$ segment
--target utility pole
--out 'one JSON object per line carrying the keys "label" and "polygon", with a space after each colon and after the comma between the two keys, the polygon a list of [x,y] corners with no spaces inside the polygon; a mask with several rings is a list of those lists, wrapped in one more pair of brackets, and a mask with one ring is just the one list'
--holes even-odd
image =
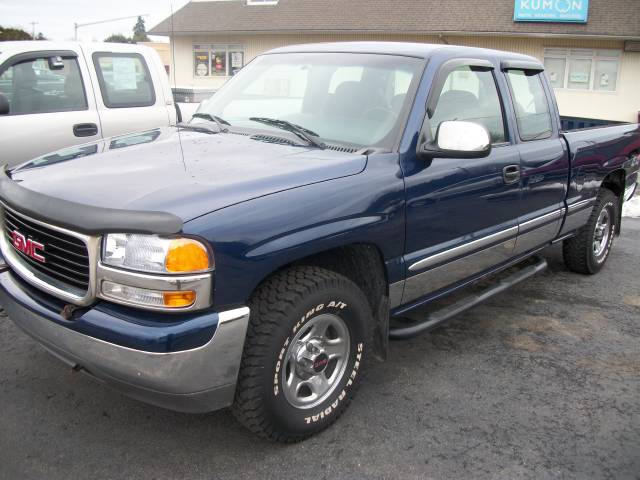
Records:
{"label": "utility pole", "polygon": [[35,28],[38,23],[39,25],[39,22],[31,21],[33,22],[29,22],[32,27],[32,39],[35,40],[36,38],[36,28]]}
{"label": "utility pole", "polygon": [[138,15],[123,17],[116,18],[112,19],[93,22],[85,23],[84,24],[74,23],[74,40],[77,41],[78,39],[78,28],[94,25],[113,22],[127,19],[141,17],[145,17],[150,14],[141,14],[143,15]]}

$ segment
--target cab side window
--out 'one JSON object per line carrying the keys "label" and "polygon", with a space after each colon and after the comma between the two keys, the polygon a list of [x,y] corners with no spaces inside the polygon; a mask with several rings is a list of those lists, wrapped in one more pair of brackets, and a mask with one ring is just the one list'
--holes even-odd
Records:
{"label": "cab side window", "polygon": [[151,76],[146,63],[142,55],[133,53],[93,53],[93,60],[98,76],[103,102],[107,108],[122,108],[151,106],[155,104],[155,93]]}
{"label": "cab side window", "polygon": [[522,70],[508,70],[506,74],[511,91],[515,110],[518,129],[521,140],[526,141],[549,138],[552,134],[552,123],[549,105],[538,71],[534,74],[530,74]]}
{"label": "cab side window", "polygon": [[8,99],[10,107],[9,115],[34,114],[83,110],[87,110],[87,102],[82,79],[76,58],[58,58],[53,63],[47,58],[40,58],[28,60],[12,65],[0,75],[0,92]]}
{"label": "cab side window", "polygon": [[433,114],[430,120],[431,133],[434,138],[438,127],[444,121],[458,120],[474,122],[486,127],[490,134],[492,143],[501,143],[506,141],[502,107],[494,77],[492,72],[487,70],[475,70],[467,66],[456,69],[449,74],[445,81]]}

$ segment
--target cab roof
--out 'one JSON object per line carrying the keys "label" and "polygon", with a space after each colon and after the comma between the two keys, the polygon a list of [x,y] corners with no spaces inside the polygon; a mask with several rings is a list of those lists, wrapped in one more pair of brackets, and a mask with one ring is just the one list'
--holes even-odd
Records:
{"label": "cab roof", "polygon": [[500,60],[515,60],[533,62],[540,64],[539,60],[533,57],[516,53],[473,47],[450,45],[402,42],[384,42],[367,41],[363,42],[341,42],[305,44],[282,47],[270,50],[264,54],[297,53],[349,53],[372,54],[407,56],[425,59],[432,57],[436,53],[450,54],[452,58],[459,57],[490,58],[496,58]]}

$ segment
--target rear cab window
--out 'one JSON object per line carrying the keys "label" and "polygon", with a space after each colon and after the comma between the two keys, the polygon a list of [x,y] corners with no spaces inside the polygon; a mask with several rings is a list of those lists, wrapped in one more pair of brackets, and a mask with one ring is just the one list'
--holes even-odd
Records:
{"label": "rear cab window", "polygon": [[552,125],[552,119],[548,100],[540,76],[540,72],[530,72],[523,70],[507,70],[506,74],[513,101],[519,134],[521,141],[529,141],[550,138],[553,132]]}
{"label": "rear cab window", "polygon": [[117,53],[97,52],[92,55],[100,86],[103,102],[107,108],[122,108],[145,107],[154,105],[156,100],[153,82],[146,61],[142,55],[135,53]]}
{"label": "rear cab window", "polygon": [[9,115],[18,115],[87,110],[87,100],[82,77],[76,58],[68,56],[55,56],[43,56],[20,61],[10,66],[0,73],[0,91],[8,100],[10,107]]}

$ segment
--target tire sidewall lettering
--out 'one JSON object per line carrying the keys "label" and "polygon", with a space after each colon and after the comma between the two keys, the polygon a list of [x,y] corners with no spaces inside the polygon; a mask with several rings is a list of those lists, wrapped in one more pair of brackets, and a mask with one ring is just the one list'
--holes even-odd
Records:
{"label": "tire sidewall lettering", "polygon": [[[349,317],[357,315],[356,311],[350,308],[350,302],[345,299],[333,299],[326,302],[320,302],[300,316],[291,328],[281,347],[277,352],[275,366],[272,377],[271,398],[279,403],[284,401],[285,407],[294,411],[302,424],[309,425],[321,422],[337,414],[343,410],[342,406],[349,397],[349,390],[353,388],[362,366],[365,347],[364,338],[360,336],[364,333],[349,321]],[[341,317],[347,325],[352,335],[352,345],[348,368],[343,375],[342,379],[339,380],[340,384],[333,394],[322,404],[312,409],[307,410],[295,408],[288,403],[281,391],[281,382],[282,370],[285,366],[284,359],[293,338],[307,322],[318,315],[332,313]]]}
{"label": "tire sidewall lettering", "polygon": [[315,423],[328,417],[333,413],[337,411],[340,404],[347,396],[347,389],[353,385],[362,361],[362,356],[364,345],[363,343],[358,343],[354,366],[348,378],[347,382],[336,399],[328,406],[314,414],[313,413],[305,417],[304,420],[306,424]]}
{"label": "tire sidewall lettering", "polygon": [[276,398],[280,393],[279,383],[280,371],[282,367],[282,363],[288,347],[292,339],[296,334],[309,320],[326,309],[334,309],[338,312],[342,311],[348,307],[348,303],[340,300],[333,300],[326,303],[321,303],[306,312],[293,327],[291,335],[287,336],[283,345],[278,355],[278,359],[276,363],[275,371],[273,379],[273,393]]}

